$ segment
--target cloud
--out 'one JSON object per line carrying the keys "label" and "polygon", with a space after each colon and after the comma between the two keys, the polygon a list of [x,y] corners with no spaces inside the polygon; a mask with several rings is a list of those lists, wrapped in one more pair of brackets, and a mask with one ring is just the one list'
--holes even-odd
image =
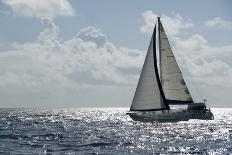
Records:
{"label": "cloud", "polygon": [[[74,36],[71,39],[65,40],[59,36],[59,27],[49,18],[43,18],[42,23],[48,26],[42,31],[41,31],[35,41],[21,44],[19,43],[12,43],[11,48],[0,51],[0,95],[2,102],[17,105],[18,102],[27,104],[28,106],[43,105],[61,105],[65,103],[75,106],[85,106],[103,105],[102,101],[110,104],[107,106],[117,105],[128,106],[132,97],[146,53],[145,50],[130,49],[126,47],[117,47],[106,38],[108,37],[98,29],[92,27],[88,27],[81,30]],[[231,60],[232,54],[232,45],[218,47],[210,46],[205,37],[199,34],[194,34],[187,38],[183,38],[176,35],[185,28],[179,28],[173,32],[174,37],[167,34],[169,38],[173,40],[173,50],[179,64],[186,78],[191,90],[194,90],[195,84],[200,90],[192,91],[196,94],[200,92],[206,97],[211,104],[218,105],[217,101],[222,101],[226,96],[221,96],[214,100],[215,92],[225,89],[231,92],[232,78],[232,64]]]}
{"label": "cloud", "polygon": [[205,24],[205,25],[209,27],[224,28],[231,29],[232,27],[232,21],[228,21],[224,20],[223,19],[219,17],[215,17],[214,19],[206,21]]}
{"label": "cloud", "polygon": [[77,35],[77,37],[82,39],[84,41],[92,41],[96,43],[98,45],[102,45],[106,43],[107,42],[107,38],[106,35],[102,34],[101,30],[97,30],[93,27],[89,26],[90,27],[87,27],[81,30],[80,31]]}
{"label": "cloud", "polygon": [[[108,102],[111,107],[113,102],[116,105],[126,106],[125,103],[129,104],[141,69],[146,52],[135,49],[130,49],[126,47],[117,47],[112,43],[107,40],[107,36],[97,29],[93,27],[88,27],[81,30],[74,36],[71,39],[65,40],[59,36],[59,27],[51,19],[47,18],[42,21],[43,24],[47,25],[45,29],[40,32],[36,40],[32,42],[22,43],[12,43],[12,48],[8,50],[4,50],[0,51],[0,96],[5,105],[8,103],[14,107],[20,102],[25,106],[33,107],[37,104],[47,106],[64,105],[83,106],[106,105],[101,101]],[[124,96],[118,96],[118,94],[128,94]],[[17,101],[10,97],[14,95]]]}
{"label": "cloud", "polygon": [[[221,85],[226,86],[230,83],[232,84],[232,79],[231,75],[232,75],[232,64],[229,60],[232,56],[231,52],[232,50],[232,45],[229,45],[220,47],[216,47],[208,45],[207,40],[202,36],[198,34],[194,34],[188,38],[178,38],[174,40],[174,51],[177,56],[177,57],[180,62],[182,67],[188,70],[188,75],[192,77],[200,78],[201,82],[211,84]],[[212,80],[208,80],[213,78],[217,79],[218,78],[221,77],[221,80],[214,80],[212,83]],[[228,78],[228,81],[223,80],[225,76],[227,77],[231,77],[231,78]]]}
{"label": "cloud", "polygon": [[8,51],[1,52],[0,59],[2,63],[0,67],[3,71],[0,77],[0,85],[2,86],[19,84],[17,85],[32,86],[38,85],[38,86],[55,83],[60,83],[61,85],[72,86],[81,84],[100,85],[126,85],[134,83],[138,77],[138,74],[144,59],[145,51],[141,51],[136,49],[129,49],[125,47],[117,47],[106,39],[107,38],[101,31],[96,29],[93,27],[88,27],[83,29],[72,38],[68,40],[59,39],[59,27],[50,19],[44,19],[43,23],[48,25],[38,36],[36,41],[22,44],[14,44],[15,49]]}
{"label": "cloud", "polygon": [[215,96],[215,92],[220,91],[228,90],[232,91],[232,65],[231,61],[232,55],[232,45],[223,46],[219,47],[210,46],[207,41],[204,37],[198,34],[194,34],[188,38],[179,38],[174,40],[174,53],[180,66],[188,85],[189,85],[195,99],[199,101],[203,98],[207,98],[211,106],[217,105],[218,107],[223,106],[229,106],[224,98],[228,98],[225,92],[225,96],[218,96],[217,101],[221,100],[220,105],[214,100]]}
{"label": "cloud", "polygon": [[183,50],[190,51],[194,51],[192,50],[198,51],[205,48],[207,45],[207,40],[202,36],[198,34],[195,34],[193,35],[188,38],[182,39],[178,37],[176,37],[173,39],[175,43],[176,48]]}
{"label": "cloud", "polygon": [[[194,26],[191,20],[187,20],[183,18],[183,17],[178,14],[176,14],[176,15],[172,17],[164,15],[161,15],[161,20],[163,21],[163,25],[167,28],[167,33],[168,31],[169,35],[177,35],[180,31],[180,30],[193,27]],[[143,13],[142,14],[143,23],[140,29],[141,32],[146,33],[152,33],[153,29],[154,29],[155,23],[157,20],[158,15],[154,13],[150,10],[148,10]]]}
{"label": "cloud", "polygon": [[75,12],[68,0],[1,0],[2,2],[3,3],[9,6],[17,16],[31,17],[36,18],[43,18],[48,17],[53,18],[57,16],[74,16]]}
{"label": "cloud", "polygon": [[46,28],[41,32],[40,33],[38,37],[38,41],[41,42],[45,43],[46,44],[52,44],[52,42],[56,42],[57,37],[58,39],[59,30],[58,25],[57,27],[51,18],[43,18],[41,21],[42,24],[47,24],[48,27]]}

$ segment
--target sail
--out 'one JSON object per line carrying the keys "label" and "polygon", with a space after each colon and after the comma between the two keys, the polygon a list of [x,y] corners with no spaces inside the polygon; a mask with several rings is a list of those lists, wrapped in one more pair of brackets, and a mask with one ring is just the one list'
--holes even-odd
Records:
{"label": "sail", "polygon": [[154,32],[149,46],[145,60],[140,77],[136,90],[132,103],[130,110],[152,110],[169,109],[169,107],[165,101],[166,101],[162,91],[161,82],[160,84],[159,78],[157,65],[156,58],[156,45],[156,38],[155,40],[156,34],[156,28],[154,28]]}
{"label": "sail", "polygon": [[161,23],[160,18],[158,18],[159,32],[159,41],[160,61],[160,76],[163,89],[166,99],[171,102],[193,102],[191,95],[186,85],[181,72],[180,68],[179,68],[174,55],[171,48],[163,27]]}

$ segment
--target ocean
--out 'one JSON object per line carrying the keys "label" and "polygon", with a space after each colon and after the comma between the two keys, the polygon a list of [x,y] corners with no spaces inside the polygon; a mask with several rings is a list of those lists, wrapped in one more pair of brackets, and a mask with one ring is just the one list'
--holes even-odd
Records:
{"label": "ocean", "polygon": [[213,108],[211,109],[215,116],[215,120],[205,121],[207,120],[193,120],[174,123],[145,123],[132,121],[128,115],[125,115],[128,110],[127,108],[85,108],[81,109],[75,108],[65,109],[46,110],[38,109],[0,109],[0,154],[77,154],[109,154],[116,155],[167,154],[232,154],[232,109]]}

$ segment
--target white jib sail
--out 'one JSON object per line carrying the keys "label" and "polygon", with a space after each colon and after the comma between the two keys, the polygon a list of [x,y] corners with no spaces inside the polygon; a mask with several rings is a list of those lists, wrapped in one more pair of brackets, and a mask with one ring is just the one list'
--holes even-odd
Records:
{"label": "white jib sail", "polygon": [[171,48],[163,27],[160,21],[159,22],[159,26],[160,48],[159,46],[160,54],[160,67],[161,81],[164,93],[167,100],[190,101],[192,101],[192,98],[183,78],[181,71],[179,68],[174,55]]}
{"label": "white jib sail", "polygon": [[147,53],[145,60],[140,77],[132,103],[131,108],[131,110],[143,110],[160,109],[165,107],[164,103],[163,103],[162,99],[158,85],[155,71],[154,66],[153,38],[157,36],[154,35],[156,34],[155,31],[154,31]]}

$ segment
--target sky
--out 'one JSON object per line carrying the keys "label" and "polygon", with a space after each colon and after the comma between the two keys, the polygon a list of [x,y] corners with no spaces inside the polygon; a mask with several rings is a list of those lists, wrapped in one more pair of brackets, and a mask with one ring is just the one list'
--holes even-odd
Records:
{"label": "sky", "polygon": [[173,50],[186,82],[195,101],[199,102],[206,98],[208,107],[232,107],[230,98],[232,91],[232,17],[231,9],[232,5],[231,0],[178,0],[174,1],[164,0],[147,0],[143,1],[137,0],[101,0],[97,1],[85,0],[0,0],[0,108],[51,108],[86,107],[130,107],[142,66],[157,17],[160,16]]}

